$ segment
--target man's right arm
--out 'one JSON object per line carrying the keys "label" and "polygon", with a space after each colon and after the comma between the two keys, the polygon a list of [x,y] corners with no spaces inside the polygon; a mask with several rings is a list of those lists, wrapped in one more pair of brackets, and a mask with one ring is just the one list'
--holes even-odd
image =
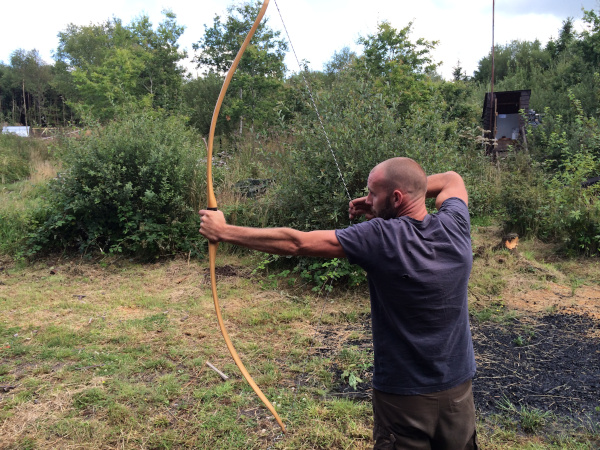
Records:
{"label": "man's right arm", "polygon": [[458,173],[451,171],[443,173],[431,175],[427,177],[427,187],[426,198],[435,198],[435,205],[437,209],[440,209],[444,201],[449,198],[456,197],[464,201],[468,207],[468,194],[462,178]]}
{"label": "man's right arm", "polygon": [[222,211],[201,210],[199,213],[201,217],[201,224],[200,233],[211,242],[226,242],[271,254],[288,255],[313,256],[329,258],[345,258],[345,253],[336,236],[335,230],[319,230],[304,232],[289,228],[261,228],[241,227],[227,224]]}

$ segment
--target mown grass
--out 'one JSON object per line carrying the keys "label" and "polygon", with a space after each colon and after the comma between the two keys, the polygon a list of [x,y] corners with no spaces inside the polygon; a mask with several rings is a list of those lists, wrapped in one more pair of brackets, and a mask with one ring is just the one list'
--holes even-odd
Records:
{"label": "mown grass", "polygon": [[[334,398],[328,394],[334,381],[327,369],[332,360],[308,354],[322,304],[320,299],[265,290],[246,275],[219,280],[225,320],[237,348],[259,386],[275,404],[291,430],[284,440],[276,441],[281,432],[239,374],[224,345],[214,317],[213,305],[202,265],[178,261],[150,266],[87,263],[71,260],[59,260],[22,268],[14,266],[4,269],[0,289],[2,316],[0,323],[0,385],[10,388],[0,399],[0,440],[5,447],[56,448],[74,446],[89,448],[139,447],[146,448],[261,448],[271,444],[276,448],[368,448],[370,437],[370,404]],[[331,324],[344,325],[345,318],[338,310],[351,308],[357,299],[349,298],[327,303],[325,314]],[[232,377],[226,383],[204,364],[209,361]],[[306,380],[297,386],[298,377]]]}
{"label": "mown grass", "polygon": [[[0,384],[6,392],[0,392],[0,448],[269,448],[371,448],[372,409],[369,400],[351,400],[331,394],[335,385],[352,383],[351,374],[357,375],[371,364],[368,353],[351,343],[370,337],[357,323],[368,313],[367,293],[359,290],[324,299],[299,285],[292,288],[284,280],[275,289],[270,279],[264,286],[247,268],[256,263],[247,257],[221,256],[219,265],[229,267],[236,276],[221,276],[218,283],[225,321],[235,345],[254,378],[288,425],[288,435],[282,436],[277,425],[241,377],[222,340],[216,321],[204,263],[177,260],[142,266],[118,258],[87,262],[80,259],[53,259],[22,267],[3,259],[0,280]],[[483,448],[497,449],[548,448],[591,449],[598,443],[598,430],[575,425],[557,428],[552,417],[542,411],[524,410],[508,403],[500,415],[480,418],[479,435]],[[334,334],[338,345],[321,352],[324,333]],[[208,360],[231,377],[225,382],[205,364]],[[471,282],[482,299],[488,295],[477,281]],[[492,319],[501,320],[508,312],[493,312]]]}

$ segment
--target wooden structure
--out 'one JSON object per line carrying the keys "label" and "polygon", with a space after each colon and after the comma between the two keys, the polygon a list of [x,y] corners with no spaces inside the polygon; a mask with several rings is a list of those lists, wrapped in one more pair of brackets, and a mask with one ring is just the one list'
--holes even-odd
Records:
{"label": "wooden structure", "polygon": [[526,144],[526,140],[525,121],[520,112],[522,111],[529,112],[529,103],[531,90],[519,90],[515,91],[493,92],[485,95],[482,117],[482,126],[484,130],[484,136],[486,144],[486,154],[496,156],[501,153],[506,152],[509,146],[518,146]]}

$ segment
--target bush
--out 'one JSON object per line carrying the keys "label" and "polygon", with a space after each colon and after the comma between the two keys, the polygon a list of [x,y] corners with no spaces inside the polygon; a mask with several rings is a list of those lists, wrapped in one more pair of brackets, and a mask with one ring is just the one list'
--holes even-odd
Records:
{"label": "bush", "polygon": [[60,154],[66,169],[50,185],[50,209],[42,226],[31,236],[29,252],[59,248],[76,248],[81,252],[96,250],[103,252],[122,252],[146,258],[182,251],[197,250],[199,224],[196,212],[198,201],[197,189],[203,184],[204,164],[199,158],[206,153],[199,144],[201,139],[184,126],[182,119],[149,112],[140,112],[110,123],[104,128],[97,127],[90,137],[79,140],[74,139],[65,141]]}
{"label": "bush", "polygon": [[[427,99],[411,107],[409,114],[401,118],[394,106],[395,99],[378,94],[370,81],[342,72],[335,80],[328,91],[319,93],[319,107],[335,156],[332,155],[314,114],[298,115],[291,130],[294,138],[289,145],[287,167],[280,172],[277,192],[273,195],[275,203],[273,210],[277,212],[272,224],[287,225],[301,229],[329,229],[347,226],[348,195],[353,198],[366,194],[366,182],[371,169],[377,164],[391,157],[406,156],[418,161],[429,174],[455,170],[467,180],[481,179],[488,163],[482,156],[482,150],[474,143],[477,130],[447,117],[446,104],[435,88]],[[338,172],[342,171],[348,194]]]}
{"label": "bush", "polygon": [[510,168],[504,171],[501,197],[505,208],[504,221],[506,230],[519,233],[524,236],[533,236],[543,240],[551,240],[561,243],[566,250],[589,255],[597,254],[600,247],[600,202],[598,198],[600,191],[599,186],[583,189],[578,177],[573,178],[563,166],[563,172],[549,173],[544,171],[541,166],[526,155],[517,155],[507,161]]}
{"label": "bush", "polygon": [[581,103],[569,92],[574,120],[566,123],[561,115],[554,115],[547,109],[543,124],[534,129],[532,134],[533,156],[521,155],[511,159],[503,183],[503,198],[506,209],[506,227],[523,234],[563,242],[565,249],[591,255],[597,253],[600,248],[600,212],[599,187],[582,188],[582,184],[587,178],[600,175],[600,155],[598,149],[600,142],[600,124],[597,118],[585,116]]}

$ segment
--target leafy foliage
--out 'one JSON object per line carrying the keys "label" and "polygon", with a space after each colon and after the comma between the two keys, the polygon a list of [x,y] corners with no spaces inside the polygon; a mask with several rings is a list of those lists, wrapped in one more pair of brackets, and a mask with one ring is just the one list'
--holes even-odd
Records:
{"label": "leafy foliage", "polygon": [[[343,71],[337,75],[331,86],[318,92],[317,99],[333,154],[313,112],[308,113],[308,108],[300,109],[290,130],[294,138],[287,147],[288,163],[278,175],[280,182],[274,195],[273,224],[292,226],[301,229],[329,229],[348,226],[347,214],[348,194],[353,198],[364,195],[368,174],[376,164],[391,157],[408,156],[420,162],[428,173],[452,170],[480,173],[482,160],[475,139],[476,130],[463,123],[450,119],[448,112],[449,105],[439,91],[432,91],[430,100],[412,106],[406,117],[402,117],[384,95],[378,92],[376,81],[350,71]],[[342,177],[349,192],[346,192]]]}
{"label": "leafy foliage", "polygon": [[595,185],[588,188],[582,188],[582,183],[588,178],[600,174],[600,155],[597,150],[600,142],[600,124],[596,118],[586,117],[580,102],[570,93],[575,121],[566,126],[561,115],[553,115],[547,109],[545,123],[534,130],[533,136],[535,140],[538,161],[532,160],[531,156],[519,155],[514,158],[514,166],[511,172],[507,171],[503,196],[507,212],[506,226],[523,234],[533,235],[545,239],[553,239],[562,241],[567,249],[588,254],[596,254],[600,248],[600,204],[598,200],[599,186]]}
{"label": "leafy foliage", "polygon": [[[267,19],[263,19],[241,59],[229,89],[223,108],[223,116],[239,125],[241,135],[244,121],[248,121],[251,128],[264,131],[267,125],[276,123],[278,116],[275,105],[283,87],[283,78],[285,71],[284,57],[288,47],[286,42],[279,38],[280,32],[272,30],[267,23]],[[261,8],[261,2],[249,2],[238,5],[233,5],[228,8],[228,15],[222,23],[220,16],[215,16],[212,27],[205,26],[205,34],[193,47],[201,52],[193,59],[196,63],[207,71],[207,75],[225,73],[230,67]]]}
{"label": "leafy foliage", "polygon": [[[223,83],[223,78],[214,73],[209,73],[206,76],[187,81],[183,86],[184,98],[184,103],[186,106],[190,124],[204,135],[208,135],[215,106]],[[232,126],[231,120],[221,120],[217,122],[216,130],[216,134],[223,134],[231,132]]]}
{"label": "leafy foliage", "polygon": [[148,257],[185,250],[198,250],[195,243],[197,234],[189,232],[198,226],[193,202],[197,200],[193,193],[201,182],[199,158],[201,151],[198,138],[183,126],[179,118],[149,112],[131,113],[126,119],[109,123],[105,128],[97,128],[91,137],[80,140],[67,140],[61,155],[68,168],[50,186],[50,210],[46,220],[31,238],[32,251],[74,247],[84,252],[95,249],[105,252],[123,252]]}
{"label": "leafy foliage", "polygon": [[61,79],[64,89],[71,92],[70,104],[77,107],[84,115],[93,117],[99,120],[105,120],[115,117],[115,107],[133,103],[173,110],[180,105],[180,101],[183,70],[177,64],[186,56],[185,52],[180,52],[177,42],[184,29],[175,22],[176,17],[172,12],[164,11],[165,19],[155,31],[147,16],[142,16],[125,27],[119,19],[109,20],[102,24],[85,26],[69,25],[65,31],[59,33],[59,46],[57,52],[57,69],[62,70]]}
{"label": "leafy foliage", "polygon": [[358,43],[363,45],[364,51],[356,67],[363,67],[373,81],[377,92],[383,95],[391,105],[402,114],[406,114],[411,106],[429,99],[433,89],[431,78],[437,66],[432,59],[431,52],[437,45],[437,41],[430,42],[420,37],[414,42],[410,40],[412,22],[400,30],[395,29],[390,23],[385,21],[378,24],[377,33],[359,38]]}

